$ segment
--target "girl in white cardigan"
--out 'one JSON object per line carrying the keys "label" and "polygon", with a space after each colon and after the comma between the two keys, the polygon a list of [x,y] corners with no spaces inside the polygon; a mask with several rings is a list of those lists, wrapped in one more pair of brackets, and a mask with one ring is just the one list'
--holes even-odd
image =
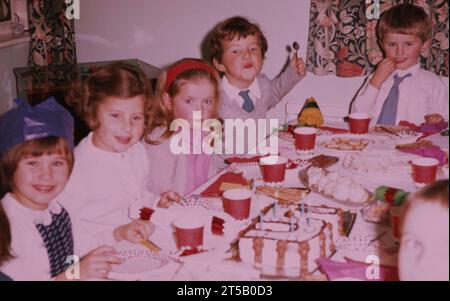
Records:
{"label": "girl in white cardigan", "polygon": [[62,203],[73,212],[89,235],[104,237],[103,243],[114,244],[117,240],[115,229],[120,225],[139,219],[141,208],[166,207],[173,201],[178,201],[180,196],[170,191],[160,197],[146,188],[150,173],[150,168],[145,150],[140,140],[143,134],[145,109],[152,94],[150,83],[139,68],[123,63],[101,67],[81,82],[75,82],[67,97],[68,100],[83,117],[92,131],[75,148],[75,162],[72,174],[60,198]]}
{"label": "girl in white cardigan", "polygon": [[[219,104],[217,72],[211,66],[202,60],[194,59],[183,59],[176,62],[160,75],[157,84],[156,98],[147,111],[147,126],[144,135],[145,147],[152,169],[152,175],[147,183],[147,188],[160,193],[170,190],[174,190],[183,195],[187,194],[204,182],[215,173],[214,161],[212,157],[213,152],[210,141],[211,136],[205,137],[206,131],[210,129],[205,125],[205,120],[213,121],[209,125],[216,126],[219,122],[217,118]],[[182,150],[178,149],[179,143],[183,145]]]}
{"label": "girl in white cardigan", "polygon": [[[123,262],[112,247],[103,246],[91,251],[91,243],[95,238],[87,237],[72,219],[68,211],[55,200],[63,189],[70,175],[73,164],[73,121],[71,115],[52,98],[34,107],[22,100],[17,100],[18,107],[7,112],[0,120],[0,175],[2,203],[6,216],[0,224],[2,247],[4,241],[11,243],[8,259],[0,268],[5,274],[15,280],[67,280],[66,271],[71,263],[76,262],[74,255],[79,257],[79,276],[71,274],[70,279],[106,278],[111,265]],[[127,239],[133,242],[138,235],[142,239],[148,236],[152,228],[150,223],[141,221],[118,227],[115,231],[117,240]],[[10,221],[8,226],[6,218]]]}

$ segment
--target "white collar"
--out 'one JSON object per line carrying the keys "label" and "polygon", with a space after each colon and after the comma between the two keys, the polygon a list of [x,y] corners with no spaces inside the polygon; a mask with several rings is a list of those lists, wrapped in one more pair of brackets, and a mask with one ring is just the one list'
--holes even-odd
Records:
{"label": "white collar", "polygon": [[[238,95],[242,90],[236,87],[230,83],[226,76],[223,76],[221,83],[222,87],[228,98],[233,99],[240,99],[242,98]],[[244,90],[249,90],[251,95],[257,99],[261,99],[261,93],[257,78],[255,78],[251,85],[246,89]]]}
{"label": "white collar", "polygon": [[52,221],[52,214],[59,214],[62,210],[62,206],[56,201],[52,200],[48,206],[46,210],[36,210],[26,207],[19,202],[15,198],[12,193],[7,193],[3,201],[5,205],[13,207],[20,212],[26,216],[30,218],[35,225],[42,224],[46,226],[50,225]]}
{"label": "white collar", "polygon": [[397,75],[400,77],[402,77],[409,73],[411,73],[411,75],[415,75],[420,69],[420,64],[418,63],[405,70],[401,69],[395,70],[390,76],[389,78],[393,80],[393,78],[396,74]]}

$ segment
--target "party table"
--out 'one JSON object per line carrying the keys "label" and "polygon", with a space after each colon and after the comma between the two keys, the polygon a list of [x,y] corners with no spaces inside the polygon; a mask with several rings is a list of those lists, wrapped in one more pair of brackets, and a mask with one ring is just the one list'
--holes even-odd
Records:
{"label": "party table", "polygon": [[[262,209],[274,202],[273,198],[255,193],[256,187],[264,185],[260,167],[257,163],[232,163],[184,198],[182,204],[166,209],[157,209],[151,219],[156,228],[150,239],[153,243],[161,248],[161,255],[166,257],[159,266],[130,277],[142,280],[235,280],[241,281],[273,279],[296,279],[266,275],[260,267],[256,268],[253,264],[234,260],[230,246],[241,229],[247,227],[250,219],[258,217]],[[339,158],[339,162],[327,168],[329,172],[337,172],[342,177],[348,177],[373,193],[378,186],[394,187],[409,192],[416,191],[408,166],[403,163],[412,160],[418,156],[397,151],[395,145],[412,142],[418,137],[401,137],[372,133],[362,136],[372,142],[370,147],[360,152],[343,151],[326,148],[324,142],[335,137],[363,137],[347,134],[334,134],[329,131],[323,131],[317,138],[313,156],[323,154]],[[366,220],[362,212],[369,204],[353,204],[338,202],[318,193],[311,192],[302,201],[305,205],[318,206],[323,205],[352,212],[356,215],[351,231],[347,237],[338,237],[335,242],[337,249],[332,256],[326,259],[339,263],[354,263],[396,268],[398,245],[393,239],[389,222],[374,223]],[[188,215],[197,207],[213,216],[220,217],[227,221],[229,228],[223,235],[216,235],[211,232],[211,223],[205,225],[204,244],[205,252],[180,257],[176,247],[172,223],[179,217]],[[202,197],[202,193],[223,175],[230,172],[242,175],[252,183],[253,194],[249,221],[234,221],[228,214],[223,212],[222,199],[218,197]],[[307,167],[307,162],[299,159],[292,137],[275,132],[271,134],[279,137],[276,152],[300,165],[286,171],[284,187],[299,188],[305,187],[299,179],[299,173]],[[437,134],[426,138],[433,141],[448,153],[448,136],[444,137]],[[306,280],[327,280],[324,274],[317,268]],[[352,170],[350,162],[362,162],[367,165],[366,169]],[[438,171],[437,178],[448,178],[448,164]],[[353,279],[361,278],[350,272],[340,277]],[[330,125],[334,128],[347,129],[347,125],[343,123]],[[385,171],[370,164],[387,164]],[[130,244],[122,243],[119,248],[130,249]],[[401,166],[397,169],[393,168],[396,164]],[[133,248],[146,248],[137,245]]]}

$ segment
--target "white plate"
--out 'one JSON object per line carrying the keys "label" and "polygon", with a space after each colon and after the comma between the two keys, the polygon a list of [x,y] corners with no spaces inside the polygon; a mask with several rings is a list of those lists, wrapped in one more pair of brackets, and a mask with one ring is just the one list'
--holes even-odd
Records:
{"label": "white plate", "polygon": [[[337,135],[318,137],[316,140],[316,144],[318,148],[324,151],[328,152],[349,153],[356,153],[368,151],[375,142],[375,140],[370,138],[366,135],[357,135],[343,134],[339,134],[341,135]],[[337,138],[346,138],[354,140],[357,139],[363,139],[369,141],[369,143],[364,149],[360,150],[344,150],[328,148],[323,145],[324,142],[329,141],[330,141]]]}
{"label": "white plate", "polygon": [[358,153],[360,154],[351,154],[346,156],[342,161],[342,165],[344,169],[352,173],[366,177],[372,177],[391,178],[395,177],[400,178],[409,178],[411,173],[411,167],[409,162],[418,156],[417,155],[394,153],[381,155],[379,154],[375,156],[371,154]]}
{"label": "white plate", "polygon": [[[357,208],[361,208],[365,206],[374,200],[374,195],[370,191],[365,188],[364,189],[368,194],[368,195],[367,199],[362,202],[353,202],[349,200],[341,201],[343,200],[338,200],[330,196],[318,191],[317,186],[315,185],[309,185],[308,173],[308,169],[305,169],[300,171],[299,176],[300,181],[305,187],[309,188],[313,192],[319,195],[328,200],[344,205],[348,207]],[[326,173],[329,173],[329,170],[325,170]]]}

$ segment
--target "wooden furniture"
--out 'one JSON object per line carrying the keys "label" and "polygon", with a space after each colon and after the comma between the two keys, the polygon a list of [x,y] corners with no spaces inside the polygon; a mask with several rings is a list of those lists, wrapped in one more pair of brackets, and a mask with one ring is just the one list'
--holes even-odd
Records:
{"label": "wooden furniture", "polygon": [[155,87],[156,79],[160,73],[160,69],[142,61],[135,59],[122,60],[83,63],[68,65],[57,65],[41,67],[26,67],[14,68],[14,72],[16,79],[17,97],[27,100],[31,105],[35,105],[52,96],[62,105],[72,113],[75,121],[75,131],[74,135],[76,144],[89,133],[89,129],[81,117],[76,115],[73,109],[66,104],[64,99],[68,88],[73,80],[81,80],[93,72],[99,67],[110,63],[119,62],[125,62],[141,68],[146,75],[152,82]]}

